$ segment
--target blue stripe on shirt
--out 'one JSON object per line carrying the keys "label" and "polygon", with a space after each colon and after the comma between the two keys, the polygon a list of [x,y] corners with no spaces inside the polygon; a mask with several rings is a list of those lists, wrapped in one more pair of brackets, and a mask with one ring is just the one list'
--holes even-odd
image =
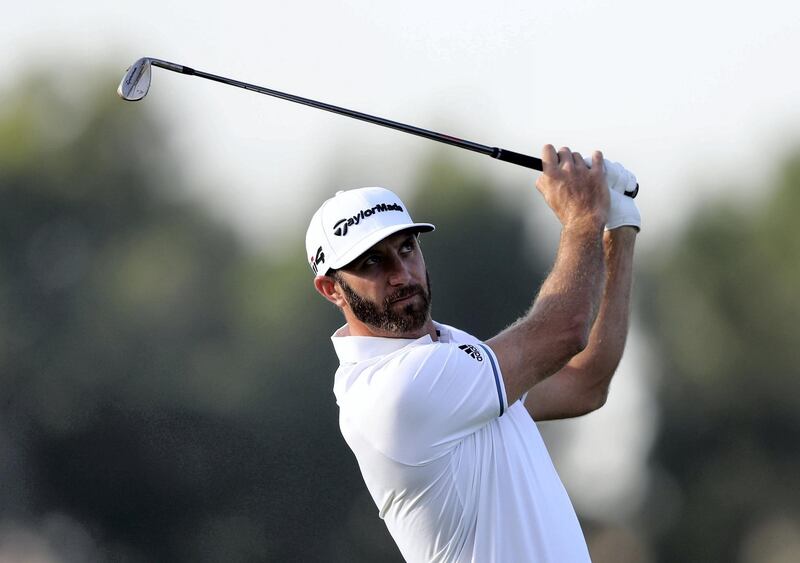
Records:
{"label": "blue stripe on shirt", "polygon": [[478,344],[485,350],[486,354],[489,358],[492,367],[497,391],[500,405],[500,416],[502,416],[504,412],[504,403],[499,373],[497,366],[495,362],[493,354],[491,353],[486,345],[482,343]]}

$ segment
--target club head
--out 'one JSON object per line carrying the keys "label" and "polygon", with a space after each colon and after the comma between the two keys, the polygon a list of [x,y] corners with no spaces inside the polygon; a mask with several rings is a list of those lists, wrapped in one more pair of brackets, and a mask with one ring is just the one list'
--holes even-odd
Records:
{"label": "club head", "polygon": [[119,85],[117,92],[122,99],[129,101],[137,101],[143,98],[147,93],[149,89],[151,81],[151,61],[147,58],[141,58],[128,68],[126,73]]}

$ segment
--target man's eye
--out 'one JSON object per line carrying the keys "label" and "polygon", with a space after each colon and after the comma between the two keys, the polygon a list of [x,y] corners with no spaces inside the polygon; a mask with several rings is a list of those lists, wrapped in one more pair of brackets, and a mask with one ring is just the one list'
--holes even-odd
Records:
{"label": "man's eye", "polygon": [[376,255],[372,255],[374,256],[369,256],[363,261],[362,265],[367,266],[373,265],[379,263],[380,259],[380,257]]}
{"label": "man's eye", "polygon": [[414,246],[413,241],[410,240],[406,242],[401,246],[401,251],[407,252],[412,251],[414,250]]}

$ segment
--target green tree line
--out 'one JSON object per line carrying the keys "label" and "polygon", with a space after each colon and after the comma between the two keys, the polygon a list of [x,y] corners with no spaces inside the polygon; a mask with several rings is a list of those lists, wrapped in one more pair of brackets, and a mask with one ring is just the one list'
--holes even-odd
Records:
{"label": "green tree line", "polygon": [[656,259],[650,260],[641,302],[657,353],[659,379],[660,429],[651,460],[663,479],[656,479],[651,495],[651,534],[661,561],[704,562],[756,561],[769,563],[795,560],[800,552],[800,384],[800,254],[800,149],[780,162],[762,162],[765,168],[779,171],[769,186],[729,186],[721,193],[751,192],[751,201],[721,195],[694,216],[687,229]]}

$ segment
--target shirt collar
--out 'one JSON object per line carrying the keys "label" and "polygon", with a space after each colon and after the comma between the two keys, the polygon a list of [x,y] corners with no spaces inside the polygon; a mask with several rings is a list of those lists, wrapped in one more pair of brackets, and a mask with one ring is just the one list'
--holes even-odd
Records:
{"label": "shirt collar", "polygon": [[[354,363],[376,357],[382,356],[401,349],[413,343],[426,344],[434,342],[428,334],[417,339],[377,337],[371,336],[350,336],[349,327],[345,324],[334,332],[331,338],[334,348],[341,364]],[[434,322],[440,342],[450,342],[450,334],[446,327]]]}

